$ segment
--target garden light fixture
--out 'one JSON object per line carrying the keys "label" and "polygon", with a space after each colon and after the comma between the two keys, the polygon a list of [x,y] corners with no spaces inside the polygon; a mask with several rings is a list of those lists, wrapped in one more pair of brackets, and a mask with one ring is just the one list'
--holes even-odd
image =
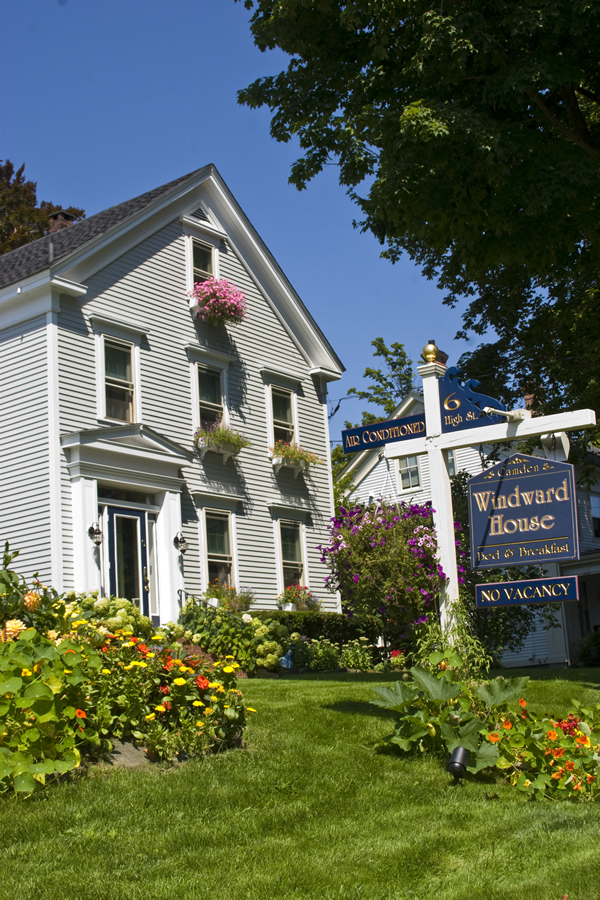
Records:
{"label": "garden light fixture", "polygon": [[92,524],[88,530],[88,534],[91,539],[95,545],[99,547],[102,543],[103,537],[102,533],[97,523]]}
{"label": "garden light fixture", "polygon": [[173,542],[175,547],[179,553],[184,554],[188,550],[188,545],[181,531],[174,537]]}
{"label": "garden light fixture", "polygon": [[469,761],[469,751],[461,746],[455,748],[451,755],[448,765],[448,770],[454,777],[456,783],[465,774]]}

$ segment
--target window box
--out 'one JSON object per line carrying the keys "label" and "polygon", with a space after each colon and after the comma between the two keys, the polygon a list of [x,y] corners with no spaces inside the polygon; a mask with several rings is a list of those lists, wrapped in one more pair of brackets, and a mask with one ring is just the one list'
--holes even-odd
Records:
{"label": "window box", "polygon": [[238,324],[242,322],[246,314],[246,301],[244,295],[234,286],[225,279],[219,279],[209,276],[203,280],[195,282],[193,290],[188,293],[192,314],[204,321],[216,326],[222,323]]}
{"label": "window box", "polygon": [[194,443],[202,460],[208,451],[221,455],[225,464],[230,457],[236,457],[243,448],[252,446],[251,442],[240,433],[217,422],[212,425],[198,428],[194,436]]}
{"label": "window box", "polygon": [[297,478],[300,473],[308,470],[309,464],[302,460],[294,460],[279,456],[273,456],[271,459],[275,475],[277,475],[282,468],[286,468],[290,469],[294,472],[294,476]]}

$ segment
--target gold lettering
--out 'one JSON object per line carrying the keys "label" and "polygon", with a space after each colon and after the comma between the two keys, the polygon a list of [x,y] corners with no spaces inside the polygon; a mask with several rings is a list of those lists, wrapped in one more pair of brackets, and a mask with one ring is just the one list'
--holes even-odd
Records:
{"label": "gold lettering", "polygon": [[531,505],[532,503],[533,498],[534,494],[534,490],[529,492],[521,492],[521,496],[523,499],[525,503],[525,505]]}
{"label": "gold lettering", "polygon": [[474,496],[478,506],[480,512],[487,511],[489,500],[491,496],[491,491],[488,491],[484,493],[475,493]]}
{"label": "gold lettering", "polygon": [[[565,478],[562,483],[562,486],[555,490],[555,499],[560,502],[565,501],[569,499],[567,491],[567,479]],[[562,491],[563,496],[558,496]]]}
{"label": "gold lettering", "polygon": [[491,516],[491,530],[490,532],[491,536],[498,535],[502,535],[503,531],[502,521],[503,515]]}
{"label": "gold lettering", "polygon": [[551,503],[552,499],[552,495],[554,494],[555,489],[553,488],[549,488],[546,492],[547,498],[547,502]]}
{"label": "gold lettering", "polygon": [[542,589],[544,597],[545,596],[552,596],[552,594],[550,586],[546,585],[542,585]]}
{"label": "gold lettering", "polygon": [[492,499],[492,506],[496,509],[507,509],[506,499],[505,495]]}
{"label": "gold lettering", "polygon": [[[523,589],[523,597],[526,599],[531,599],[531,592],[532,588],[530,584]],[[527,591],[531,591],[528,595]]]}
{"label": "gold lettering", "polygon": [[519,490],[519,486],[517,485],[514,492],[508,497],[507,501],[509,507],[516,507],[520,506]]}
{"label": "gold lettering", "polygon": [[511,534],[517,531],[518,527],[518,524],[516,520],[509,519],[505,522],[503,530],[505,534]]}
{"label": "gold lettering", "polygon": [[529,524],[529,528],[531,531],[535,531],[539,529],[540,525],[538,516],[535,516],[530,519]]}
{"label": "gold lettering", "polygon": [[518,519],[519,531],[527,531],[529,530],[528,525],[528,518]]}
{"label": "gold lettering", "polygon": [[[555,517],[550,515],[546,515],[541,518],[540,522],[541,528],[547,530],[551,529],[554,525]],[[546,521],[551,524],[545,524]]]}
{"label": "gold lettering", "polygon": [[536,504],[543,504],[546,502],[545,497],[544,491],[542,490],[537,490],[535,491],[536,497]]}

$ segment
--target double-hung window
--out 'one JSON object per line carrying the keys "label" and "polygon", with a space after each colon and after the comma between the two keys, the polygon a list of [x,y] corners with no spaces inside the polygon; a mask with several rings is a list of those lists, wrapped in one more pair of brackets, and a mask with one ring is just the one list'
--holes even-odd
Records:
{"label": "double-hung window", "polygon": [[198,375],[199,415],[201,428],[208,429],[223,421],[224,415],[222,380],[222,371],[197,365]]}
{"label": "double-hung window", "polygon": [[233,564],[231,530],[231,516],[226,512],[213,511],[205,510],[206,541],[208,572],[209,583],[218,580],[221,584],[232,585],[232,570]]}
{"label": "double-hung window", "polygon": [[420,476],[418,460],[418,456],[409,456],[400,459],[399,464],[400,479],[401,491],[413,490],[420,487]]}
{"label": "double-hung window", "polygon": [[213,259],[213,248],[209,245],[196,240],[192,240],[192,255],[193,277],[193,283],[202,282],[213,276],[214,272]]}
{"label": "double-hung window", "polygon": [[305,579],[302,546],[302,527],[300,522],[280,520],[279,524],[281,548],[283,583],[284,588],[298,584],[302,585]]}
{"label": "double-hung window", "polygon": [[105,410],[106,417],[123,422],[134,422],[134,416],[133,348],[131,344],[111,338],[105,336],[104,341]]}
{"label": "double-hung window", "polygon": [[600,538],[600,495],[591,493],[590,496],[590,500],[592,523],[593,534],[595,538]]}
{"label": "double-hung window", "polygon": [[274,442],[282,441],[286,443],[293,443],[295,439],[294,417],[293,404],[293,392],[279,387],[271,386],[272,413],[273,421]]}

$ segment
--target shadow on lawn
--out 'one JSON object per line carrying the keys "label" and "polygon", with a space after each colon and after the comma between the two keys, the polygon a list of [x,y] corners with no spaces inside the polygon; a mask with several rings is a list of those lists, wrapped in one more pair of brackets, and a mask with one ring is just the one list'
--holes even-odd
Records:
{"label": "shadow on lawn", "polygon": [[347,700],[345,701],[340,701],[330,704],[323,704],[323,709],[331,710],[353,715],[365,715],[378,717],[386,719],[394,719],[398,715],[392,711],[372,705],[367,701]]}
{"label": "shadow on lawn", "polygon": [[301,681],[334,681],[340,683],[374,683],[372,684],[395,682],[402,679],[402,672],[385,673],[373,672],[324,671],[326,672],[312,671],[302,673],[281,672],[280,678]]}

